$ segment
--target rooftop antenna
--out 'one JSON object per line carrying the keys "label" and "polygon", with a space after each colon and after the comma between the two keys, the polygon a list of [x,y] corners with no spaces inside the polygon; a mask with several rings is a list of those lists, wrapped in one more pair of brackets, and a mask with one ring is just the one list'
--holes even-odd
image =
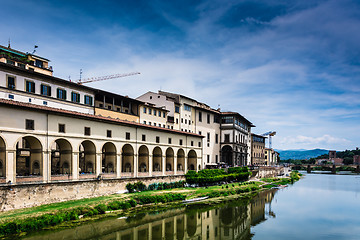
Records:
{"label": "rooftop antenna", "polygon": [[11,42],[9,37],[8,44],[8,48],[11,48],[11,43],[10,45]]}
{"label": "rooftop antenna", "polygon": [[82,72],[83,74],[82,69],[80,69],[80,77],[79,82],[81,82],[82,78]]}
{"label": "rooftop antenna", "polygon": [[35,50],[39,47],[36,45],[34,45],[34,49],[32,53],[32,55],[37,51]]}

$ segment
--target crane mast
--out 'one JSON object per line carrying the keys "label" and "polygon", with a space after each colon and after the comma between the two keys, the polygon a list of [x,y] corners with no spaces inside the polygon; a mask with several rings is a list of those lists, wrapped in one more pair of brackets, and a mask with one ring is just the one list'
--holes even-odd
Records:
{"label": "crane mast", "polygon": [[80,85],[81,85],[85,83],[95,82],[100,81],[111,79],[125,77],[129,76],[136,75],[140,74],[140,72],[132,72],[130,73],[120,74],[106,75],[108,76],[94,77],[85,79],[81,79],[76,82]]}
{"label": "crane mast", "polygon": [[261,135],[262,136],[269,136],[269,147],[271,150],[272,146],[272,137],[276,135],[276,131],[270,131],[268,132],[267,132]]}

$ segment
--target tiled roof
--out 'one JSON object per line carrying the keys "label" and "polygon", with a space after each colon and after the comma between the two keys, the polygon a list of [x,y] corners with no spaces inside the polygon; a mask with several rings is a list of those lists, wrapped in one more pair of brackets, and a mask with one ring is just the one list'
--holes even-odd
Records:
{"label": "tiled roof", "polygon": [[46,106],[36,105],[29,103],[20,102],[11,100],[4,99],[0,99],[0,104],[9,106],[13,106],[27,108],[35,110],[47,111],[56,114],[70,115],[74,117],[85,118],[92,120],[99,121],[104,121],[121,124],[125,125],[136,126],[138,127],[151,129],[169,132],[182,134],[187,135],[199,137],[203,137],[203,136],[193,133],[185,132],[177,130],[158,127],[134,122],[107,117],[95,115],[76,112],[63,109],[59,109]]}

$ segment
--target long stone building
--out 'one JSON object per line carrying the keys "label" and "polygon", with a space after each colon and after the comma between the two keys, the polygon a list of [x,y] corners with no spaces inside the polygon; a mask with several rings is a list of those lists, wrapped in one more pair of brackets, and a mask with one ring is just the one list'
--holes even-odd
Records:
{"label": "long stone building", "polygon": [[253,164],[251,129],[254,125],[238,112],[222,112],[196,100],[179,94],[162,91],[146,93],[135,99],[61,79],[53,76],[53,69],[49,65],[49,60],[32,54],[20,52],[9,47],[0,46],[0,108],[1,112],[0,129],[0,182],[7,183],[41,181],[45,182],[62,180],[71,181],[80,179],[145,177],[162,176],[182,176],[188,169],[197,170],[222,166],[241,166]]}

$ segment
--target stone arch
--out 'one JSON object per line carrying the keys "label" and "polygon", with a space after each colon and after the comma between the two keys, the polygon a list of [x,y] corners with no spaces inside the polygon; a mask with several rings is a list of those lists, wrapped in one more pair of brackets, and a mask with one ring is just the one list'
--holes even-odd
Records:
{"label": "stone arch", "polygon": [[185,169],[185,153],[183,149],[179,149],[177,152],[177,171],[184,171]]}
{"label": "stone arch", "polygon": [[5,142],[1,136],[0,138],[0,177],[5,177],[6,175],[6,171],[5,173],[6,167],[6,146]]}
{"label": "stone arch", "polygon": [[67,174],[71,174],[72,170],[71,168],[72,164],[72,146],[70,142],[65,139],[58,139],[53,142],[53,143],[51,147],[51,175]]}
{"label": "stone arch", "polygon": [[229,166],[233,166],[233,150],[231,146],[227,145],[226,145],[224,146],[223,146],[221,150],[221,154],[222,162],[223,162]]}
{"label": "stone arch", "polygon": [[149,152],[148,148],[144,145],[142,145],[139,149],[138,154],[139,172],[149,172]]}
{"label": "stone arch", "polygon": [[[31,176],[35,175],[40,176],[42,175],[43,150],[40,140],[33,136],[26,136],[21,138],[16,144],[16,176]],[[34,163],[37,162],[37,164]]]}
{"label": "stone arch", "polygon": [[115,146],[112,142],[107,142],[103,145],[102,150],[102,173],[115,173],[116,171],[117,160],[116,162],[117,155],[117,150]]}
{"label": "stone arch", "polygon": [[184,215],[180,215],[182,216],[177,216],[176,221],[176,238],[177,240],[181,240],[184,239],[185,232],[184,225]]}
{"label": "stone arch", "polygon": [[195,151],[194,150],[190,150],[188,154],[187,164],[188,168],[188,170],[196,170],[197,162],[197,155]]}
{"label": "stone arch", "polygon": [[166,171],[173,171],[174,169],[174,152],[172,148],[170,146],[168,149],[167,147],[166,154]]}
{"label": "stone arch", "polygon": [[155,147],[153,151],[153,155],[152,153],[153,159],[153,170],[154,172],[158,171],[162,171],[163,166],[162,165],[162,151],[160,147]]}
{"label": "stone arch", "polygon": [[122,172],[134,172],[134,151],[133,147],[129,144],[125,144],[122,148]]}
{"label": "stone arch", "polygon": [[96,170],[96,149],[95,145],[92,141],[88,140],[85,140],[80,144],[79,149],[79,173],[82,174],[95,174]]}
{"label": "stone arch", "polygon": [[196,213],[194,213],[186,215],[186,230],[189,237],[193,237],[195,235],[197,227],[197,222]]}

